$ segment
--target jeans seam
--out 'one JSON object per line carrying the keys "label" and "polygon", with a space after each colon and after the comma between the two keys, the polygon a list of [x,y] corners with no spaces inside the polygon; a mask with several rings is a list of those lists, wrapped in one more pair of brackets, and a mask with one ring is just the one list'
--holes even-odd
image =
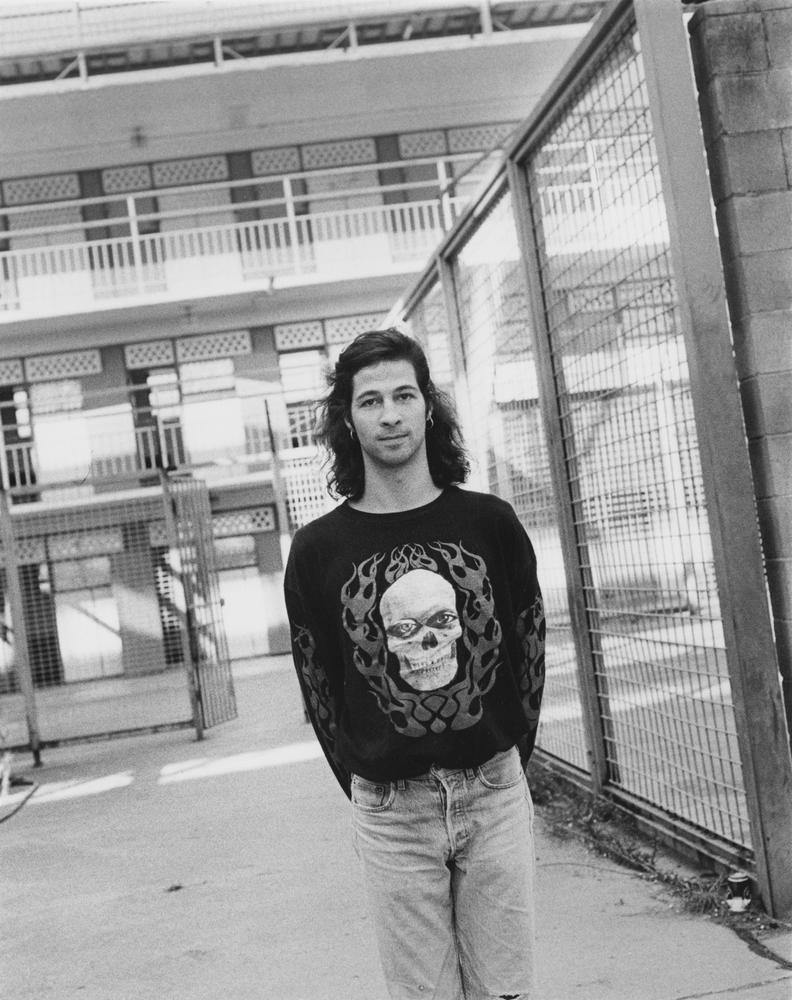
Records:
{"label": "jeans seam", "polygon": [[479,773],[478,776],[479,781],[487,788],[494,790],[504,790],[517,786],[523,778],[523,774],[514,780],[504,784],[496,784],[486,779],[483,774]]}
{"label": "jeans seam", "polygon": [[391,783],[389,786],[388,796],[385,802],[378,806],[368,806],[355,799],[354,794],[354,783],[352,790],[352,802],[353,808],[364,814],[374,815],[386,812],[392,809],[396,796],[396,785]]}

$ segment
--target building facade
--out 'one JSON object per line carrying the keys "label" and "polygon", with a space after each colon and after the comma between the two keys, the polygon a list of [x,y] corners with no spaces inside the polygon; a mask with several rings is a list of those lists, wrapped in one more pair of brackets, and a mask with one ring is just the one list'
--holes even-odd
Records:
{"label": "building facade", "polygon": [[[487,173],[517,122],[524,117],[601,5],[594,3],[480,5],[477,9],[435,1],[416,11],[400,3],[281,4],[203,5],[54,2],[4,5],[0,45],[0,408],[3,438],[0,461],[3,486],[15,503],[76,503],[118,489],[152,489],[160,468],[191,470],[210,485],[226,629],[233,658],[283,651],[288,647],[279,576],[289,532],[327,506],[312,440],[313,402],[322,391],[324,367],[357,332],[377,325]],[[107,552],[88,542],[72,566],[40,564],[34,574],[52,580],[45,596],[36,582],[32,628],[50,635],[34,674],[37,684],[55,684],[128,673],[130,660],[116,624],[123,611],[115,594]],[[83,648],[86,619],[92,620],[93,657]]]}

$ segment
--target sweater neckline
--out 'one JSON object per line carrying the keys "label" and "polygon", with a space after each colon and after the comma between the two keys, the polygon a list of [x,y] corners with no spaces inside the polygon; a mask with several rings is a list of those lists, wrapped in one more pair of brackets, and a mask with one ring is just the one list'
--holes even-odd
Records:
{"label": "sweater neckline", "polygon": [[340,509],[349,518],[360,521],[375,522],[381,524],[402,522],[415,520],[430,514],[448,497],[451,488],[445,488],[437,497],[425,504],[416,507],[398,511],[380,512],[366,512],[351,507],[348,500],[344,501]]}

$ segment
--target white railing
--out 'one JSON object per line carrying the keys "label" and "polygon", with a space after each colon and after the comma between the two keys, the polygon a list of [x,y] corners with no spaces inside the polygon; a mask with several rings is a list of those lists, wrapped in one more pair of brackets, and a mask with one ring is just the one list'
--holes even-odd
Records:
{"label": "white railing", "polygon": [[[39,445],[31,441],[5,444],[0,453],[0,479],[3,489],[15,495],[29,495],[60,486],[89,485],[98,481],[140,479],[162,468],[180,469],[195,468],[212,480],[271,469],[272,460],[267,427],[246,426],[229,435],[227,447],[221,443],[210,449],[200,444],[200,427],[185,425],[181,419],[134,427],[130,424],[127,433],[105,432],[93,426],[87,411],[83,411],[68,425],[59,429],[51,427],[45,432]],[[195,440],[192,454],[187,439],[190,434]]]}
{"label": "white railing", "polygon": [[11,487],[28,487],[33,481],[33,472],[34,466],[33,447],[31,441],[5,445],[5,465],[2,470],[4,481],[2,485],[6,491]]}
{"label": "white railing", "polygon": [[91,478],[118,477],[141,474],[160,468],[180,468],[189,464],[186,449],[184,445],[180,422],[134,427],[134,440],[116,435],[90,436],[91,460],[90,464]]}
{"label": "white railing", "polygon": [[418,268],[440,240],[446,227],[440,200],[360,207],[333,212],[317,212],[290,218],[259,220],[59,245],[6,250],[0,254],[0,321],[86,312],[106,307],[109,300],[119,305],[242,292],[261,287],[269,291],[275,281],[281,286],[366,277]]}
{"label": "white railing", "polygon": [[[218,485],[230,479],[250,476],[279,478],[291,525],[297,527],[334,506],[326,494],[322,455],[314,444],[296,448],[290,444],[291,433],[280,417],[276,421],[277,431],[264,420],[222,421],[218,430],[216,415],[201,408],[193,410],[195,400],[170,408],[168,415],[144,413],[145,423],[136,426],[132,407],[100,406],[102,393],[96,393],[89,400],[95,407],[59,413],[52,410],[33,415],[33,439],[0,445],[0,486],[16,500],[53,497],[75,489],[90,495],[98,484],[103,490],[147,484],[159,469],[192,470],[197,476]],[[108,400],[117,390],[104,392]]]}
{"label": "white railing", "polygon": [[[0,208],[0,322],[93,311],[112,305],[128,305],[257,290],[271,291],[275,281],[279,287],[418,270],[494,162],[492,156],[460,155],[380,163],[180,187],[148,189],[132,193]],[[377,183],[382,172],[397,169],[421,178],[385,185]]]}
{"label": "white railing", "polygon": [[[218,483],[232,477],[254,473],[272,474],[273,457],[268,445],[269,433],[265,427],[245,427],[246,446],[239,454],[230,449],[221,461],[194,462],[183,440],[181,424],[136,427],[132,435],[92,435],[87,467],[83,458],[64,455],[56,468],[41,463],[31,442],[4,445],[1,467],[3,488],[16,498],[43,496],[77,485],[90,492],[97,483],[109,484],[112,480],[120,485],[131,480],[142,481],[162,468],[191,469],[202,478]],[[298,448],[285,448],[279,452],[283,487],[290,518],[295,527],[331,508],[321,471],[318,450],[313,446]]]}

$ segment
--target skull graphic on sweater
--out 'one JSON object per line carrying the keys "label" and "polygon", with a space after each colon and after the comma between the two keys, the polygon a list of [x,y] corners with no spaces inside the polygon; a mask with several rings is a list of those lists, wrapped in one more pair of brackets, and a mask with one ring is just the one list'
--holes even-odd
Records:
{"label": "skull graphic on sweater", "polygon": [[406,684],[416,691],[429,691],[451,683],[457,671],[456,640],[463,634],[456,609],[455,592],[451,584],[437,573],[422,569],[414,569],[399,577],[384,593],[380,602],[380,612],[385,631],[388,650],[399,660],[400,675]]}

